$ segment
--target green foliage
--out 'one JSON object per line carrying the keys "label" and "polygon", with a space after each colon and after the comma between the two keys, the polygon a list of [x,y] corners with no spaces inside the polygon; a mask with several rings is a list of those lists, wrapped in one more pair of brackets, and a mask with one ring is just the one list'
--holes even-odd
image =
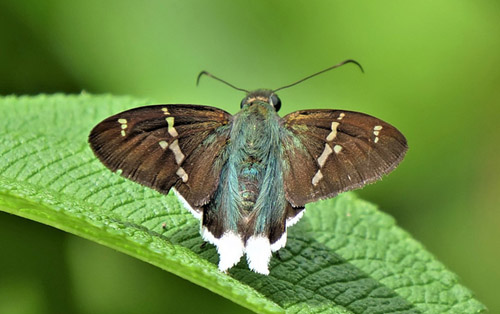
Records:
{"label": "green foliage", "polygon": [[147,103],[132,98],[105,96],[94,96],[84,94],[77,96],[4,97],[0,99],[0,113],[4,122],[1,126],[0,165],[0,210],[47,224],[118,250],[171,272],[202,286],[254,311],[264,313],[285,312],[320,313],[385,313],[389,312],[474,313],[484,310],[484,306],[472,298],[471,293],[457,282],[457,278],[405,232],[397,227],[391,217],[378,211],[373,205],[358,199],[350,192],[333,199],[310,205],[303,221],[289,229],[288,245],[280,251],[280,258],[272,258],[270,276],[262,276],[249,271],[243,260],[226,275],[218,271],[216,264],[218,258],[214,247],[201,248],[202,240],[198,233],[198,223],[177,201],[174,195],[165,196],[126,180],[104,168],[91,153],[86,140],[89,129],[102,119],[118,111]]}

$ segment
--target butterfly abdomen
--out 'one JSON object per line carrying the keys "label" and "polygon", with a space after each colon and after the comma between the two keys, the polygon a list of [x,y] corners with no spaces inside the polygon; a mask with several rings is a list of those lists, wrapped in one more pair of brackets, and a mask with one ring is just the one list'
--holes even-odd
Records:
{"label": "butterfly abdomen", "polygon": [[263,171],[263,167],[261,163],[249,160],[242,163],[241,168],[239,172],[238,179],[238,183],[239,185],[238,190],[241,197],[241,204],[239,204],[239,210],[242,216],[246,216],[250,215],[253,210],[256,201],[260,190],[259,182]]}

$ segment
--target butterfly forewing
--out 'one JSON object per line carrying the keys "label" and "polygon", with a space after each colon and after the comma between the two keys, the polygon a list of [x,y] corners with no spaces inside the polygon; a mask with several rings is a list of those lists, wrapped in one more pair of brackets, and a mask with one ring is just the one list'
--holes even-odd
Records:
{"label": "butterfly forewing", "polygon": [[221,167],[211,167],[225,145],[229,134],[231,115],[222,110],[207,106],[187,105],[157,105],[137,108],[123,112],[108,118],[97,125],[91,132],[89,136],[90,145],[94,152],[104,165],[114,171],[120,170],[123,176],[164,193],[168,192],[171,187],[175,184],[187,201],[195,207],[205,202],[217,186]]}
{"label": "butterfly forewing", "polygon": [[406,139],[395,127],[369,115],[355,112],[335,110],[304,110],[291,113],[284,117],[285,134],[283,140],[285,163],[285,173],[284,182],[286,196],[293,206],[303,206],[307,203],[325,198],[332,197],[341,192],[358,188],[377,179],[394,169],[402,159],[407,149]]}

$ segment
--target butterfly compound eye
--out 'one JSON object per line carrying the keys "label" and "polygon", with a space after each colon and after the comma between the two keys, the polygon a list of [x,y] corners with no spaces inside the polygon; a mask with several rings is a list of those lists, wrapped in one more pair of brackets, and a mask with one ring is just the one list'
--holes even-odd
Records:
{"label": "butterfly compound eye", "polygon": [[244,97],[246,98],[243,98],[241,102],[240,106],[241,110],[247,102],[248,98],[249,97]]}
{"label": "butterfly compound eye", "polygon": [[270,103],[274,108],[277,113],[281,107],[281,101],[279,97],[275,94],[272,94],[269,99],[270,99]]}

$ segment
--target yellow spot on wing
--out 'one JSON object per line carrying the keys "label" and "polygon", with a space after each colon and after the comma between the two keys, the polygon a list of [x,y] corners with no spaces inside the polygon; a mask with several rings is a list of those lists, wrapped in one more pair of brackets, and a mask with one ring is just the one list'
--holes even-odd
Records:
{"label": "yellow spot on wing", "polygon": [[183,182],[187,182],[188,180],[188,175],[182,167],[179,167],[179,168],[176,173],[182,180]]}
{"label": "yellow spot on wing", "polygon": [[180,148],[178,142],[178,140],[176,140],[170,144],[169,148],[174,154],[175,159],[177,164],[180,165],[184,159],[185,157]]}
{"label": "yellow spot on wing", "polygon": [[121,133],[121,136],[125,136],[126,134],[125,129],[127,129],[127,120],[123,118],[121,118],[117,120],[120,124],[121,125],[121,129],[122,129],[120,133]]}
{"label": "yellow spot on wing", "polygon": [[160,147],[164,150],[168,147],[168,142],[164,141],[160,141],[159,143]]}
{"label": "yellow spot on wing", "polygon": [[174,117],[167,117],[166,119],[168,126],[168,132],[172,137],[176,137],[179,135],[174,127]]}
{"label": "yellow spot on wing", "polygon": [[327,143],[325,143],[325,147],[322,153],[317,160],[318,164],[320,167],[320,168],[324,166],[329,155],[333,152],[329,144]]}
{"label": "yellow spot on wing", "polygon": [[314,177],[312,179],[312,183],[315,187],[323,177],[322,172],[321,174],[321,170],[318,170]]}
{"label": "yellow spot on wing", "polygon": [[331,141],[335,139],[337,135],[337,128],[340,123],[338,122],[332,122],[331,125],[331,130],[332,130],[329,134],[326,139],[327,141]]}
{"label": "yellow spot on wing", "polygon": [[377,143],[379,141],[379,137],[378,137],[380,133],[380,132],[383,128],[382,126],[378,125],[373,128],[373,131],[374,129],[373,133],[375,136],[374,143]]}

